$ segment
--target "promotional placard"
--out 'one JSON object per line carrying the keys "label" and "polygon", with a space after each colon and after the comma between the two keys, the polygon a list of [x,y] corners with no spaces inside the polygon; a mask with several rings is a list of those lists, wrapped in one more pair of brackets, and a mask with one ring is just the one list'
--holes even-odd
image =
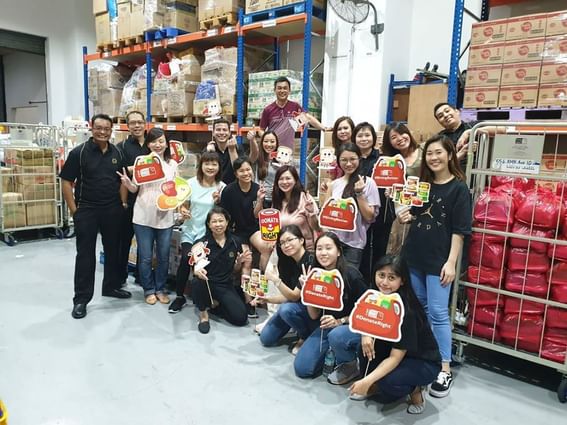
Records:
{"label": "promotional placard", "polygon": [[280,231],[280,210],[270,208],[261,210],[258,215],[259,224],[261,235],[262,240],[272,242],[276,241]]}
{"label": "promotional placard", "polygon": [[405,161],[401,155],[398,154],[392,157],[380,157],[374,166],[372,176],[378,188],[390,188],[395,184],[405,184],[406,169],[406,165]]}
{"label": "promotional placard", "polygon": [[211,262],[208,260],[208,256],[211,250],[207,246],[207,241],[203,242],[199,242],[193,245],[191,252],[189,256],[189,265],[194,266],[194,272],[198,271],[206,267]]}
{"label": "promotional placard", "polygon": [[413,176],[408,176],[405,184],[394,184],[390,193],[390,196],[396,204],[404,206],[415,206],[419,207],[429,201],[430,183],[426,182],[420,182],[419,177]]}
{"label": "promotional placard", "polygon": [[335,269],[329,271],[319,268],[313,268],[309,273],[306,281],[301,290],[301,299],[303,304],[327,310],[340,311],[343,309],[343,302],[344,284],[343,279],[339,271]]}
{"label": "promotional placard", "polygon": [[320,153],[313,157],[313,162],[317,164],[319,169],[322,170],[335,169],[336,165],[336,160],[335,149],[331,147],[325,147],[320,149]]}
{"label": "promotional placard", "polygon": [[319,214],[319,222],[320,226],[330,229],[348,232],[353,232],[356,230],[356,226],[358,213],[358,208],[354,199],[350,197],[346,199],[337,199],[331,198],[326,201]]}
{"label": "promotional placard", "polygon": [[281,166],[288,165],[292,164],[293,156],[293,151],[290,147],[284,146],[279,146],[277,151],[270,153],[271,158],[276,160],[275,166]]}
{"label": "promotional placard", "polygon": [[387,295],[375,290],[369,289],[358,299],[349,317],[349,327],[351,331],[386,341],[397,342],[401,340],[401,328],[405,312],[403,303],[399,294],[395,293]]}
{"label": "promotional placard", "polygon": [[134,163],[133,180],[136,185],[142,185],[163,180],[165,176],[160,158],[156,155],[150,154],[151,155],[139,156],[136,158]]}
{"label": "promotional placard", "polygon": [[191,188],[188,182],[182,178],[176,176],[173,180],[167,181],[161,184],[161,193],[156,200],[157,208],[162,211],[174,210],[185,202],[191,195]]}
{"label": "promotional placard", "polygon": [[496,134],[494,138],[491,168],[495,170],[515,173],[539,174],[542,157],[545,135],[514,135]]}
{"label": "promotional placard", "polygon": [[265,297],[273,293],[272,286],[268,280],[265,275],[263,275],[259,269],[252,269],[250,276],[243,275],[241,281],[241,287],[244,292],[252,297]]}
{"label": "promotional placard", "polygon": [[182,143],[178,141],[172,140],[171,139],[169,143],[170,145],[170,154],[172,159],[179,164],[180,164],[185,160],[186,156]]}

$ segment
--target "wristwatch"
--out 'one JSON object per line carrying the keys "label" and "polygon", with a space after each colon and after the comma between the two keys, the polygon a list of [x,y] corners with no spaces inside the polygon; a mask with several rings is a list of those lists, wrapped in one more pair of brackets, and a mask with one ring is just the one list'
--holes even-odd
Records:
{"label": "wristwatch", "polygon": [[340,320],[341,324],[343,325],[347,323],[347,319],[346,317],[342,317]]}

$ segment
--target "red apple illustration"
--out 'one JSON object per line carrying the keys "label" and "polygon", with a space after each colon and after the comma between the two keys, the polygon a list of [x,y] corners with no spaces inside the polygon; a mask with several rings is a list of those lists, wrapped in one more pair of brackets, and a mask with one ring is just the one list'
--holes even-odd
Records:
{"label": "red apple illustration", "polygon": [[164,194],[168,196],[173,197],[177,196],[177,190],[176,190],[174,181],[166,181],[161,185],[161,189]]}

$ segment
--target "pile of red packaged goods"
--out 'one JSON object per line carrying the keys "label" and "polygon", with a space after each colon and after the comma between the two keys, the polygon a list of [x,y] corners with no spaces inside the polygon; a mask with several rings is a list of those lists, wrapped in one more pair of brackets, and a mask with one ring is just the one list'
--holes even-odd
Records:
{"label": "pile of red packaged goods", "polygon": [[[472,283],[532,296],[544,300],[548,299],[567,304],[567,246],[483,233],[473,233],[469,253],[469,266],[467,272],[467,280]],[[471,308],[467,328],[470,335],[511,346],[517,349],[535,353],[546,359],[563,363],[567,352],[567,309],[551,307],[547,308],[545,304],[506,296],[500,293],[468,287],[466,291]],[[558,186],[557,194],[546,188],[536,187],[535,181],[522,178],[492,177],[490,186],[479,196],[473,211],[473,227],[509,232],[513,234],[561,240],[567,240],[567,191]]]}

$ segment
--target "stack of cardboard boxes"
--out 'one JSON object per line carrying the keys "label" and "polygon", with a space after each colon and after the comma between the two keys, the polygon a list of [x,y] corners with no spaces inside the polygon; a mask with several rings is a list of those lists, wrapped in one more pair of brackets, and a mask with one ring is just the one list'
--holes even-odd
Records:
{"label": "stack of cardboard boxes", "polygon": [[198,7],[198,16],[200,23],[214,17],[223,17],[232,14],[237,15],[239,9],[244,7],[244,0],[199,0]]}
{"label": "stack of cardboard boxes", "polygon": [[114,117],[119,115],[122,93],[124,86],[130,77],[131,71],[125,67],[117,67],[104,63],[99,63],[89,68],[88,85],[89,100],[92,102],[92,110],[94,114],[104,113]]}
{"label": "stack of cardboard boxes", "polygon": [[[246,10],[245,8],[247,14],[251,13],[270,9],[300,2],[301,0],[246,0]],[[324,0],[313,0],[313,5],[321,9],[325,9],[326,1]]]}
{"label": "stack of cardboard boxes", "polygon": [[527,108],[552,106],[559,107],[567,107],[567,11],[538,14],[490,21],[473,24],[464,100],[464,108],[523,107]]}
{"label": "stack of cardboard boxes", "polygon": [[[59,190],[55,179],[54,156],[52,150],[39,148],[27,149],[5,148],[4,153],[4,159],[8,167],[2,169],[3,205],[4,209],[3,224],[4,228],[17,228],[30,226],[53,225],[57,224],[56,205],[59,198]],[[13,190],[8,192],[3,189]]]}

